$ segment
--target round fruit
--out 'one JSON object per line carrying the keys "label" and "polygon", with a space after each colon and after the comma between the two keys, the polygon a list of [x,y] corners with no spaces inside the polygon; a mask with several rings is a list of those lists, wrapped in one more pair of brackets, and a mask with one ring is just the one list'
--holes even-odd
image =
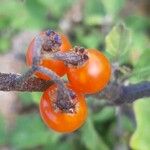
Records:
{"label": "round fruit", "polygon": [[67,133],[68,132],[72,132],[76,130],[84,123],[87,116],[87,107],[86,102],[84,96],[78,93],[75,93],[76,95],[74,99],[75,103],[74,107],[70,110],[72,111],[64,111],[60,109],[60,108],[56,106],[56,100],[57,88],[56,86],[52,86],[44,92],[40,103],[40,113],[44,122],[45,122],[48,127],[58,132],[63,132]]}
{"label": "round fruit", "polygon": [[111,74],[111,66],[107,58],[99,51],[95,49],[88,49],[87,52],[88,52],[87,55],[89,59],[81,66],[77,67],[68,67],[67,73],[68,79],[69,80],[72,87],[77,91],[85,94],[89,94],[98,92],[102,90],[107,84],[110,78]]}
{"label": "round fruit", "polygon": [[[42,58],[41,56],[41,60],[39,65],[47,68],[50,69],[60,76],[62,76],[66,73],[67,69],[63,62],[59,60],[55,60],[51,58]],[[56,32],[52,32],[56,34],[55,35],[54,39],[51,40],[56,40],[57,43],[60,37],[60,41],[61,43],[62,44],[58,45],[59,46],[59,50],[62,52],[68,51],[72,48],[71,43],[70,43],[68,38],[64,35],[55,33]],[[27,65],[32,66],[33,52],[35,42],[35,38],[34,38],[29,45],[28,49],[27,50],[26,59]],[[42,73],[38,72],[36,72],[35,75],[40,78],[45,80],[49,80],[50,78],[46,75]],[[46,38],[52,35],[47,35],[47,32],[41,32],[39,35],[41,38],[42,39]],[[49,41],[47,40],[45,45],[48,44],[49,44],[50,40]],[[49,53],[48,49],[47,51],[46,49],[46,53]],[[55,42],[56,41],[54,41],[53,41],[50,43]],[[46,45],[45,47],[47,48]]]}

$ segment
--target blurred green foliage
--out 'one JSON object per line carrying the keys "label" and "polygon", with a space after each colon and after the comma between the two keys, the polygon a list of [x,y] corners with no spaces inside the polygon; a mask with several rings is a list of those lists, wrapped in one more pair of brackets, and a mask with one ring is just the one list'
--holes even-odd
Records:
{"label": "blurred green foliage", "polygon": [[[116,131],[118,126],[116,116],[116,108],[112,106],[107,107],[103,107],[103,102],[88,98],[89,110],[89,117],[84,126],[77,131],[71,134],[58,134],[47,128],[43,123],[38,113],[34,111],[27,112],[22,114],[18,114],[15,126],[9,131],[6,130],[4,118],[0,117],[0,145],[7,145],[16,150],[28,149],[59,150],[74,150],[78,149],[87,150],[108,150],[114,149],[116,145],[123,144],[128,147],[130,142],[131,148],[137,150],[148,150],[150,146],[150,138],[148,130],[150,125],[149,112],[149,101],[141,101],[135,102],[134,107],[137,124],[137,128],[134,134],[133,133],[135,129],[133,122],[127,115],[123,114],[121,118],[121,124],[124,132],[122,136],[118,138]],[[128,82],[134,83],[150,79],[150,67],[149,63],[150,49],[150,19],[145,15],[141,15],[136,12],[125,16],[122,12],[127,4],[126,0],[86,0],[86,1],[83,11],[83,18],[82,22],[73,27],[70,34],[71,40],[74,45],[81,45],[86,47],[95,48],[103,50],[113,63],[118,63],[119,65],[123,65],[127,64],[132,66],[132,72],[128,79]],[[0,0],[0,53],[6,53],[11,47],[11,43],[14,36],[25,30],[38,30],[40,31],[49,28],[60,30],[59,24],[65,14],[78,1],[66,0]],[[34,105],[37,111],[41,93],[19,93],[19,99],[23,107],[29,107]],[[96,108],[90,107],[92,102],[94,106],[100,106],[100,110],[96,111]]]}
{"label": "blurred green foliage", "polygon": [[149,131],[150,123],[149,119],[150,111],[149,107],[150,103],[150,99],[148,98],[146,99],[142,99],[138,101],[134,104],[134,110],[136,114],[137,128],[131,139],[130,143],[132,148],[136,150],[149,150],[150,146],[150,136]]}
{"label": "blurred green foliage", "polygon": [[[56,144],[60,136],[60,135],[47,130],[47,129],[43,123],[42,122],[40,118],[39,114],[33,113],[29,115],[23,115],[18,117],[16,122],[16,126],[14,130],[11,133],[10,138],[10,142],[12,146],[16,149],[20,150],[21,149],[34,148],[40,146],[44,146],[48,144]],[[30,117],[30,122],[29,120]]]}

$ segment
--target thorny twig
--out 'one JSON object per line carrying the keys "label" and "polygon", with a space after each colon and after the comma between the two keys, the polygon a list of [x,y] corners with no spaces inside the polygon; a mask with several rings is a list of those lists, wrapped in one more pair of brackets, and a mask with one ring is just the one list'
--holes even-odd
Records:
{"label": "thorny twig", "polygon": [[93,95],[97,98],[101,99],[105,99],[109,100],[112,104],[116,105],[120,105],[126,103],[132,103],[138,99],[145,97],[150,97],[150,81],[144,81],[146,82],[141,82],[136,84],[132,84],[127,86],[119,84],[115,82],[113,82],[109,83],[105,89],[101,92],[95,95]]}
{"label": "thorny twig", "polygon": [[[146,97],[150,97],[150,81],[146,81],[144,82],[143,82],[126,86],[113,83],[108,84],[108,86],[101,92],[97,94],[93,95],[94,96],[97,98],[102,99],[106,99],[110,100],[113,104],[118,105],[126,103],[131,103],[135,101],[140,98]],[[33,77],[30,78],[21,85],[16,84],[16,79],[22,75],[14,74],[0,73],[0,90],[3,91],[30,91],[28,92],[35,91],[44,91],[50,86],[53,84],[53,81],[46,81]]]}

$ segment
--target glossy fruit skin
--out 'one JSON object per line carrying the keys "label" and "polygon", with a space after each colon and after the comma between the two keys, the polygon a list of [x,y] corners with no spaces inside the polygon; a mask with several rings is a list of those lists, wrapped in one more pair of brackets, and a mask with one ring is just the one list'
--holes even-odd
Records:
{"label": "glossy fruit skin", "polygon": [[79,68],[68,67],[67,73],[68,79],[72,87],[77,91],[81,93],[88,94],[90,94],[95,93],[100,91],[106,86],[110,79],[111,73],[111,66],[107,58],[99,51],[95,49],[87,49],[88,53],[89,60],[82,66],[78,67]]}
{"label": "glossy fruit skin", "polygon": [[[66,73],[67,69],[67,68],[62,61],[51,59],[42,59],[40,65],[41,66],[45,67],[52,70],[57,74],[60,76],[62,76]],[[59,34],[62,42],[62,44],[60,48],[60,51],[64,52],[69,51],[72,47],[72,46],[69,40],[65,35]],[[27,48],[26,61],[27,65],[30,66],[32,65],[32,62],[33,48],[35,40],[34,38],[29,45],[28,50]],[[40,78],[45,80],[49,80],[50,78],[42,73],[38,72],[36,72],[35,75]],[[42,32],[41,31],[40,36],[42,36],[46,33]]]}
{"label": "glossy fruit skin", "polygon": [[76,102],[77,102],[75,106],[75,112],[72,113],[64,112],[53,107],[54,101],[53,103],[53,98],[54,98],[51,93],[55,90],[56,86],[52,86],[43,93],[40,103],[40,113],[42,117],[43,120],[48,127],[58,132],[67,133],[72,132],[78,129],[84,123],[87,116],[87,107],[85,99],[83,95],[76,93]]}

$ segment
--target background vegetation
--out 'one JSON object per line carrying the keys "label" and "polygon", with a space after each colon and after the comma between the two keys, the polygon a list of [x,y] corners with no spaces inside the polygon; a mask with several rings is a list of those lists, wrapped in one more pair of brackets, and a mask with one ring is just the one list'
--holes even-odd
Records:
{"label": "background vegetation", "polygon": [[[118,79],[124,84],[135,83],[150,79],[150,29],[150,0],[74,0],[26,0],[0,0],[0,58],[1,65],[0,72],[12,72],[7,67],[9,63],[14,72],[24,72],[27,68],[24,64],[24,57],[27,46],[32,37],[41,31],[50,28],[68,35],[73,45],[80,45],[89,48],[96,48],[102,50],[109,58],[114,66],[119,66],[120,72]],[[86,150],[126,150],[130,149],[139,150],[150,150],[150,136],[149,132],[150,122],[150,100],[140,100],[131,105],[125,105],[118,107],[107,105],[107,100],[96,100],[96,98],[87,98],[89,109],[89,116],[84,126],[74,133],[68,134],[62,134],[56,133],[46,127],[39,116],[38,105],[41,93],[1,93],[0,106],[0,149],[19,150],[33,150],[37,149],[48,150],[75,150],[79,149]],[[12,60],[16,61],[20,66],[20,70],[12,64]],[[8,60],[12,57],[16,59],[12,59]]]}

